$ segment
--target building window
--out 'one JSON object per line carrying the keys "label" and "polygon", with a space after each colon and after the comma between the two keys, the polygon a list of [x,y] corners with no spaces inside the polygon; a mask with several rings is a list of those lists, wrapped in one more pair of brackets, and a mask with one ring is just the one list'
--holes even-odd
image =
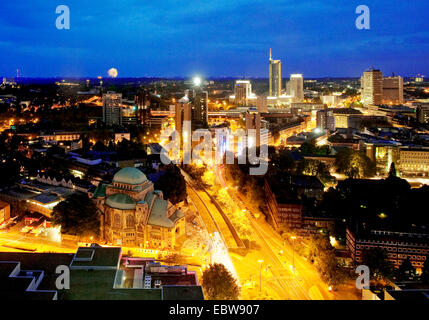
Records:
{"label": "building window", "polygon": [[133,228],[135,225],[135,220],[133,215],[128,215],[126,219],[126,224],[127,228]]}
{"label": "building window", "polygon": [[120,228],[122,227],[121,222],[121,217],[119,213],[116,213],[114,217],[114,225],[116,228]]}

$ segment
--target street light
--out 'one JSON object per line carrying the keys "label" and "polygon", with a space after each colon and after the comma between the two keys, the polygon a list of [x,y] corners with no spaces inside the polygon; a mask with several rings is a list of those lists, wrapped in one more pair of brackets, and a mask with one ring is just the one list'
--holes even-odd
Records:
{"label": "street light", "polygon": [[260,263],[260,280],[259,293],[261,293],[262,283],[262,266],[263,260],[259,259],[261,260],[258,260],[259,265]]}
{"label": "street light", "polygon": [[295,236],[291,236],[291,238],[293,241],[293,246],[292,244],[293,250],[293,272],[295,272],[294,257],[294,240],[297,238]]}

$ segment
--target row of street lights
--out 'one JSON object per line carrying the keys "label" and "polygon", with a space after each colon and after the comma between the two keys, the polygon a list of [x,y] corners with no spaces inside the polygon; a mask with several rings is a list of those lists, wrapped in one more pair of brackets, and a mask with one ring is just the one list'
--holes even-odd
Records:
{"label": "row of street lights", "polygon": [[[259,259],[258,262],[260,265],[260,281],[259,292],[261,295],[262,287],[262,266],[263,260],[261,259]],[[294,255],[294,244],[296,237],[297,236],[291,236],[292,242],[293,240],[292,245],[293,252],[292,267],[293,273],[295,272]],[[283,250],[281,250],[280,252],[282,255],[283,251]]]}

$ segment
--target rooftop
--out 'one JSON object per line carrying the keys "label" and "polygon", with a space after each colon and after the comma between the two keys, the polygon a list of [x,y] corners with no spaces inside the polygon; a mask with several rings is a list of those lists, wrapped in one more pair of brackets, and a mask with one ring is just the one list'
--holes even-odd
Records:
{"label": "rooftop", "polygon": [[127,167],[120,170],[114,175],[113,182],[126,184],[135,185],[142,184],[147,181],[147,179],[144,173],[139,170],[139,169],[131,167]]}

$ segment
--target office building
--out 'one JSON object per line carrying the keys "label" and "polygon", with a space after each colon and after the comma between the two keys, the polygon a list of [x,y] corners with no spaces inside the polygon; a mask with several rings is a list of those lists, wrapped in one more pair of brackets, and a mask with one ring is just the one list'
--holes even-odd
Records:
{"label": "office building", "polygon": [[361,100],[365,106],[372,105],[378,105],[382,104],[383,96],[383,76],[381,71],[371,68],[364,72],[361,78]]}
{"label": "office building", "polygon": [[390,77],[384,77],[383,80],[383,101],[381,101],[385,104],[392,104],[396,105],[404,103],[403,102],[403,78],[399,76],[394,76]]}
{"label": "office building", "polygon": [[395,267],[399,267],[403,261],[409,258],[413,266],[418,270],[422,268],[425,260],[429,253],[429,235],[425,233],[420,233],[400,231],[383,230],[373,229],[362,230],[355,228],[347,228],[346,233],[346,246],[351,255],[351,258],[358,263],[362,263],[362,257],[363,251],[373,248],[380,248],[385,250],[388,255],[388,260],[392,262]]}
{"label": "office building", "polygon": [[320,96],[320,98],[323,104],[325,104],[329,106],[333,106],[334,107],[338,105],[341,100],[340,95],[341,94],[333,94],[331,95],[324,95]]}
{"label": "office building", "polygon": [[416,110],[417,121],[422,124],[426,124],[429,123],[429,103],[417,103]]}
{"label": "office building", "polygon": [[[245,117],[246,123],[246,130],[248,145],[249,148],[254,147],[259,147],[261,142],[261,117],[260,113],[255,109],[257,108],[249,108],[246,113]],[[253,130],[256,130],[256,140],[254,140],[250,137],[248,132],[253,129]]]}
{"label": "office building", "polygon": [[278,97],[281,95],[282,87],[282,65],[281,60],[273,60],[272,57],[272,53],[270,48],[269,70],[269,96],[272,97]]}
{"label": "office building", "polygon": [[268,100],[266,96],[258,96],[256,100],[256,103],[258,112],[263,113],[268,113]]}
{"label": "office building", "polygon": [[194,130],[208,127],[208,91],[203,91],[200,87],[196,86],[191,89],[186,91],[188,99],[192,109],[192,130]]}
{"label": "office building", "polygon": [[402,176],[429,176],[429,147],[414,148],[406,147],[401,147],[399,150],[399,171]]}
{"label": "office building", "polygon": [[192,107],[189,102],[189,99],[186,95],[180,99],[179,100],[175,105],[175,130],[181,134],[183,129],[183,125],[184,121],[192,121]]}
{"label": "office building", "polygon": [[246,80],[237,80],[235,83],[234,92],[235,96],[234,103],[240,105],[248,105],[249,100],[252,96],[251,85],[250,81]]}
{"label": "office building", "polygon": [[108,92],[103,95],[103,120],[105,124],[109,126],[114,125],[122,125],[122,93]]}
{"label": "office building", "polygon": [[291,74],[289,84],[290,90],[290,94],[293,98],[294,103],[295,102],[303,102],[304,100],[303,78],[302,74]]}

